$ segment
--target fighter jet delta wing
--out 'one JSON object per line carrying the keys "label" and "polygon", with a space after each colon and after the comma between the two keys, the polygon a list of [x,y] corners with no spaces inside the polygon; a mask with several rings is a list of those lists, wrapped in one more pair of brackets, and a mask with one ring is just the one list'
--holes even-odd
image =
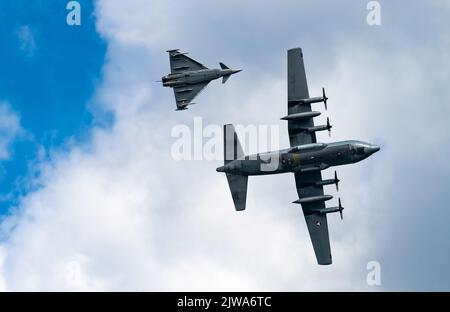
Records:
{"label": "fighter jet delta wing", "polygon": [[[310,98],[309,95],[302,51],[300,48],[288,50],[288,115],[281,119],[288,120],[288,129],[291,148],[306,144],[317,143],[315,131],[328,130],[332,127],[329,124],[325,126],[314,126],[313,118],[321,114],[311,110],[311,103],[326,102],[326,96],[315,98]],[[319,169],[306,172],[295,173],[295,178],[299,200],[295,202],[301,204],[311,239],[318,263],[323,265],[332,264],[326,212],[325,201],[332,198],[328,196],[324,196],[323,187],[315,182],[322,181],[321,171]]]}
{"label": "fighter jet delta wing", "polygon": [[174,50],[168,50],[170,57],[170,61],[171,73],[174,74],[181,73],[187,71],[192,71],[204,69],[207,69],[207,67],[200,63],[186,56],[187,53],[180,53],[178,49]]}
{"label": "fighter jet delta wing", "polygon": [[194,85],[182,86],[178,86],[173,88],[176,100],[177,110],[182,110],[187,109],[187,105],[192,105],[191,101],[209,84],[209,82],[205,82],[203,83],[199,83]]}

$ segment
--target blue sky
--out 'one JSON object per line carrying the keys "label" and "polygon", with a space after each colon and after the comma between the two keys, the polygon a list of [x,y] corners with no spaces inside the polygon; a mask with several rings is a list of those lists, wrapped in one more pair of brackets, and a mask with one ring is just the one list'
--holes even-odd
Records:
{"label": "blue sky", "polygon": [[84,12],[82,27],[69,27],[65,22],[68,11],[61,1],[32,1],[20,0],[18,1],[3,1],[0,5],[0,101],[7,102],[20,117],[22,128],[29,134],[12,143],[11,149],[12,157],[1,164],[0,189],[4,200],[0,201],[0,213],[5,214],[10,207],[16,203],[17,196],[27,191],[24,181],[31,172],[42,147],[48,153],[53,149],[58,148],[70,139],[83,140],[94,121],[87,104],[101,78],[101,70],[105,55],[106,43],[96,34],[92,1],[81,1]]}
{"label": "blue sky", "polygon": [[[448,82],[450,78],[450,40],[448,36],[450,9],[448,1],[381,1],[382,26],[366,25],[367,1],[283,0],[261,5],[259,0],[213,2],[200,0],[114,0],[82,1],[82,27],[67,27],[65,1],[3,1],[0,5],[0,111],[6,115],[0,117],[0,173],[2,221],[0,225],[0,290],[376,290],[449,290],[450,227],[447,195],[450,147]],[[169,135],[175,125],[193,125],[193,117],[202,117],[205,124],[221,125],[225,123],[279,126],[281,148],[288,145],[286,124],[278,119],[286,114],[286,49],[302,46],[311,95],[319,95],[324,85],[330,98],[327,112],[333,125],[333,137],[319,134],[319,141],[355,139],[381,145],[381,151],[360,164],[337,168],[341,182],[339,195],[346,209],[344,222],[332,217],[328,218],[334,265],[324,268],[317,266],[301,211],[290,203],[297,199],[292,174],[250,179],[246,213],[235,214],[225,177],[215,172],[221,161],[175,161],[170,153],[174,139]],[[181,113],[174,111],[173,92],[154,82],[169,70],[166,49],[179,48],[209,67],[217,67],[219,62],[245,70],[229,79],[225,85],[215,80],[195,101],[199,104]],[[382,286],[373,288],[366,285],[367,263],[374,260],[381,264]],[[2,138],[11,143],[9,154],[3,150]],[[15,135],[4,137],[4,129],[14,129]],[[333,172],[328,169],[323,175],[330,178]]]}

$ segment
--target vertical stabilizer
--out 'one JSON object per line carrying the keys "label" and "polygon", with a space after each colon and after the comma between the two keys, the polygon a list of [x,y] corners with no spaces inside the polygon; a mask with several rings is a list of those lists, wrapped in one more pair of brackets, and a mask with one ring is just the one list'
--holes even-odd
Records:
{"label": "vertical stabilizer", "polygon": [[229,162],[237,159],[244,156],[243,150],[240,143],[236,133],[235,130],[234,126],[231,124],[226,124],[228,125],[224,125],[224,164],[227,164]]}
{"label": "vertical stabilizer", "polygon": [[230,69],[230,68],[226,66],[226,65],[221,62],[219,64],[222,70]]}

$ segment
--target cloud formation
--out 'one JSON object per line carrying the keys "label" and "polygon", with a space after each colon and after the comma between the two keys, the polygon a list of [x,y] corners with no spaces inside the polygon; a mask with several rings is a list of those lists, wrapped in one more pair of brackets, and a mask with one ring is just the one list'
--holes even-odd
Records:
{"label": "cloud formation", "polygon": [[0,161],[7,160],[11,157],[11,150],[10,148],[13,141],[24,132],[20,124],[20,119],[18,115],[11,109],[10,105],[4,102],[0,102]]}
{"label": "cloud formation", "polygon": [[[443,218],[430,218],[426,215],[445,215],[441,208],[445,201],[437,189],[413,178],[418,176],[445,181],[449,171],[444,151],[449,152],[446,117],[448,97],[442,91],[448,78],[448,40],[439,36],[439,25],[427,24],[428,29],[433,29],[437,40],[420,45],[405,31],[408,21],[399,17],[397,29],[389,22],[393,12],[400,12],[395,5],[385,6],[383,26],[392,29],[373,29],[365,24],[365,5],[349,1],[345,6],[326,3],[284,1],[256,10],[253,1],[215,4],[156,1],[133,1],[106,0],[97,2],[98,31],[108,42],[108,61],[104,69],[105,78],[94,99],[96,104],[114,113],[115,122],[111,129],[94,128],[87,143],[74,145],[68,153],[62,152],[41,165],[40,189],[24,197],[15,213],[2,222],[3,240],[0,251],[0,286],[12,290],[372,290],[365,283],[367,261],[381,261],[383,289],[417,289],[432,287],[432,281],[415,270],[430,262],[429,256],[444,260],[448,248],[434,249],[424,245],[430,238],[431,229],[438,232],[435,245],[446,247]],[[283,129],[287,126],[278,119],[286,113],[286,49],[300,44],[304,49],[311,94],[318,93],[324,84],[331,98],[330,115],[335,124],[333,140],[356,138],[382,145],[382,151],[364,163],[340,169],[343,202],[347,208],[344,223],[330,215],[329,222],[334,264],[327,267],[317,266],[300,208],[289,203],[297,198],[292,175],[252,178],[249,183],[247,211],[238,214],[234,210],[225,177],[215,172],[218,162],[199,161],[177,162],[170,157],[172,127],[180,123],[191,124],[194,116],[201,114],[208,123],[277,124]],[[173,93],[153,82],[168,69],[166,48],[181,48],[195,52],[195,57],[209,65],[221,61],[246,69],[223,86],[214,82],[198,99],[199,105],[181,114],[174,112]],[[421,166],[429,158],[429,151],[433,151],[434,170]],[[282,129],[280,143],[287,147],[287,131]],[[448,282],[439,278],[438,289],[448,289]],[[434,262],[441,274],[449,269],[439,262]],[[317,17],[321,13],[319,26],[310,27]],[[430,93],[435,95],[434,105],[430,106]],[[418,259],[424,249],[431,254]]]}
{"label": "cloud formation", "polygon": [[17,35],[19,42],[19,47],[22,52],[27,56],[29,57],[33,56],[34,53],[36,49],[35,35],[34,34],[31,27],[28,25],[24,25],[19,27],[17,31]]}

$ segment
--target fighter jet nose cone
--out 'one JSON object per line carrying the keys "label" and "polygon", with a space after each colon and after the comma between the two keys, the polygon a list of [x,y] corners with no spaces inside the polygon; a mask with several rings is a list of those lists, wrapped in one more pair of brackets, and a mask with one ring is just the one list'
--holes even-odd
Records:
{"label": "fighter jet nose cone", "polygon": [[380,149],[380,147],[375,145],[371,145],[373,146],[370,146],[369,151],[370,154],[373,154],[379,151]]}
{"label": "fighter jet nose cone", "polygon": [[238,70],[233,70],[233,74],[238,73],[242,71],[242,69],[236,69]]}
{"label": "fighter jet nose cone", "polygon": [[373,147],[372,145],[373,153],[379,152],[377,151],[380,151],[380,147],[375,145]]}

